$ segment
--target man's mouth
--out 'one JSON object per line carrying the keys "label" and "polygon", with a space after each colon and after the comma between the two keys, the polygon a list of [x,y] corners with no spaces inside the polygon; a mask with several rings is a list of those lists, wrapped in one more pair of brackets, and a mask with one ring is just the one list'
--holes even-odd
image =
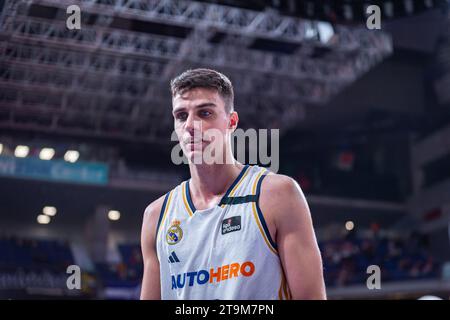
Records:
{"label": "man's mouth", "polygon": [[196,140],[190,139],[188,140],[187,141],[186,139],[185,144],[198,144],[204,142],[204,140],[200,139]]}
{"label": "man's mouth", "polygon": [[202,139],[199,140],[189,139],[185,142],[185,146],[189,149],[193,151],[193,150],[198,149],[203,149],[203,148],[207,143],[208,142]]}
{"label": "man's mouth", "polygon": [[187,144],[194,144],[207,143],[211,142],[209,140],[204,138],[197,139],[191,138],[187,138],[189,139],[185,139],[184,143]]}

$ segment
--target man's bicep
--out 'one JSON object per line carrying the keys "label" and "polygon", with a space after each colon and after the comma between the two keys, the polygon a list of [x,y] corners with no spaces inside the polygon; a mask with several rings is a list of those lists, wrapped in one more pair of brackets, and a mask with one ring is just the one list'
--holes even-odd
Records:
{"label": "man's bicep", "polygon": [[280,258],[283,265],[291,292],[294,299],[322,299],[326,297],[323,276],[323,268],[322,261],[316,238],[310,213],[306,200],[297,184],[293,181],[290,186],[286,187],[285,200],[281,202],[282,204],[278,213],[277,226],[277,239]]}
{"label": "man's bicep", "polygon": [[156,255],[151,255],[144,258],[144,272],[142,284],[141,295],[141,300],[157,300],[161,299],[160,278],[159,262]]}
{"label": "man's bicep", "polygon": [[144,270],[141,293],[141,299],[161,299],[160,286],[160,276],[159,263],[156,250],[156,233],[157,224],[160,208],[157,203],[156,205],[150,205],[144,214],[141,233],[141,244],[144,266]]}

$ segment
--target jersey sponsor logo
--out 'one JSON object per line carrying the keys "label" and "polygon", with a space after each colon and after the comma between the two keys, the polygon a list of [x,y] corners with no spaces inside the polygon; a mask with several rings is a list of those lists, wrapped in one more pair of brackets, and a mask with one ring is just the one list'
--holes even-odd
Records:
{"label": "jersey sponsor logo", "polygon": [[241,230],[241,216],[235,216],[224,219],[222,222],[222,235],[232,232]]}
{"label": "jersey sponsor logo", "polygon": [[180,262],[180,261],[175,252],[173,250],[169,256],[169,263],[171,263]]}
{"label": "jersey sponsor logo", "polygon": [[174,220],[168,230],[166,236],[166,240],[169,245],[173,245],[177,243],[181,240],[183,236],[183,232],[180,226],[180,221],[178,220]]}
{"label": "jersey sponsor logo", "polygon": [[237,263],[233,263],[216,268],[218,269],[212,268],[209,270],[202,270],[184,273],[175,275],[171,275],[172,286],[172,290],[183,289],[181,288],[207,284],[218,283],[233,278],[246,277],[250,277],[254,274],[255,270],[255,265],[251,261],[247,261],[241,264]]}

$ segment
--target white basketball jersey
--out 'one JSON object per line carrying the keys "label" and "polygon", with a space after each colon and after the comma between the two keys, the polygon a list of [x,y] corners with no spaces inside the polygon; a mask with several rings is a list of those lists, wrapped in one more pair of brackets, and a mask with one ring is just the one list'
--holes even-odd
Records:
{"label": "white basketball jersey", "polygon": [[258,204],[261,183],[268,171],[262,167],[246,165],[226,193],[218,205],[204,210],[196,210],[190,196],[189,181],[184,181],[166,195],[159,219],[156,238],[157,251],[160,267],[161,299],[221,299],[290,299],[290,293],[286,283],[276,246],[271,237]]}

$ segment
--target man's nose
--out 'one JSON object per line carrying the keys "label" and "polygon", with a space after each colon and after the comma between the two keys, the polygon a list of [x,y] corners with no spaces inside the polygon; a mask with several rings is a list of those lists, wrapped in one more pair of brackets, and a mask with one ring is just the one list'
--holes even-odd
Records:
{"label": "man's nose", "polygon": [[186,120],[186,125],[185,129],[189,132],[191,136],[193,136],[195,131],[197,130],[201,130],[201,121],[200,121],[192,114],[190,114]]}

